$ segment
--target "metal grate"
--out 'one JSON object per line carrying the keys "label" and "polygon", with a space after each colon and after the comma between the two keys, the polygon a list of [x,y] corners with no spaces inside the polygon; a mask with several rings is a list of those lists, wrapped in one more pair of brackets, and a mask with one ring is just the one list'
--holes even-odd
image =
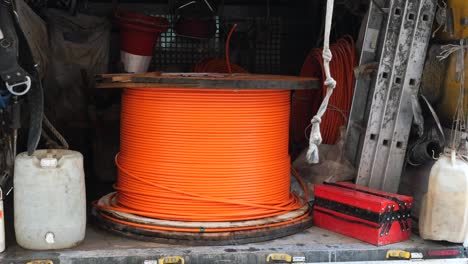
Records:
{"label": "metal grate", "polygon": [[281,69],[280,65],[281,61],[281,39],[282,35],[281,28],[281,18],[268,18],[267,20],[264,18],[257,18],[256,21],[257,24],[263,24],[266,29],[261,35],[263,39],[257,40],[256,44],[255,68],[255,72],[260,73],[280,73]]}
{"label": "metal grate", "polygon": [[[172,26],[166,32],[162,34],[158,43],[154,54],[152,66],[155,70],[168,71],[184,71],[188,72],[192,71],[194,65],[204,58],[223,58],[225,55],[224,49],[225,41],[223,36],[220,32],[220,20],[218,16],[216,19],[216,34],[210,39],[194,39],[177,36]],[[242,20],[253,25],[264,25],[268,30],[262,32],[257,29],[260,33],[255,41],[254,49],[255,58],[249,58],[250,61],[243,61],[237,62],[243,67],[254,73],[280,73],[281,30],[281,18],[250,18]],[[173,26],[174,22],[174,17],[170,15],[158,15],[165,17]]]}
{"label": "metal grate", "polygon": [[[194,65],[202,59],[212,57],[220,57],[222,49],[220,46],[219,29],[219,19],[216,19],[216,32],[214,37],[210,39],[194,39],[177,36],[172,26],[167,31],[161,35],[160,39],[155,51],[153,61],[153,65],[156,70],[187,71],[191,71]],[[175,17],[166,15],[164,16],[173,26]]]}

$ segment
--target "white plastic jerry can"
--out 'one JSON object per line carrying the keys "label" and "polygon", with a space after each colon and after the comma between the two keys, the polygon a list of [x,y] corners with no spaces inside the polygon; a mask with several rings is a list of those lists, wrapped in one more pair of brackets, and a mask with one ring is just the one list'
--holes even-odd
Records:
{"label": "white plastic jerry can", "polygon": [[459,159],[450,157],[442,156],[435,164],[431,170],[430,175],[428,189],[427,193],[424,195],[422,208],[419,219],[419,229],[420,235],[423,239],[436,240],[442,240],[457,243],[464,243],[468,242],[468,163]]}
{"label": "white plastic jerry can", "polygon": [[17,242],[21,247],[35,250],[60,249],[72,247],[80,243],[85,238],[86,218],[86,200],[83,163],[83,157],[79,152],[67,150],[37,150],[32,156],[22,153],[16,157],[14,175],[14,223]]}

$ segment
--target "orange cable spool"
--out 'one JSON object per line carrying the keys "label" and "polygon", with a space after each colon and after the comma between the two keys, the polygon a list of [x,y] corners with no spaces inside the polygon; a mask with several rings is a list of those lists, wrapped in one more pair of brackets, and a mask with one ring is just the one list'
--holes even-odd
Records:
{"label": "orange cable spool", "polygon": [[[123,94],[121,124],[121,153],[115,158],[119,171],[116,187],[117,193],[111,206],[99,206],[104,209],[132,214],[150,218],[174,221],[199,222],[221,222],[244,221],[274,217],[303,208],[307,204],[308,196],[304,200],[290,192],[290,159],[288,151],[290,101],[290,90],[175,89],[145,88],[125,89]],[[104,217],[118,223],[150,229],[185,232],[199,232],[199,229],[148,225],[125,221],[106,214]],[[259,225],[213,229],[205,232],[220,232],[256,229]],[[308,214],[286,221],[267,224],[261,227],[281,226],[304,219]]]}

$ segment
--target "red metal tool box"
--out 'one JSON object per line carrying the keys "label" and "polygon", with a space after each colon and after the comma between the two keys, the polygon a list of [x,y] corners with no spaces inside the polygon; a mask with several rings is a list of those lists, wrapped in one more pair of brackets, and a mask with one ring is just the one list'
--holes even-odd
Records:
{"label": "red metal tool box", "polygon": [[315,186],[314,217],[314,221],[315,225],[326,229],[352,237],[378,246],[394,243],[406,240],[410,238],[411,230],[411,208],[413,201],[412,197],[384,192],[353,184],[341,182],[343,183],[327,183]]}

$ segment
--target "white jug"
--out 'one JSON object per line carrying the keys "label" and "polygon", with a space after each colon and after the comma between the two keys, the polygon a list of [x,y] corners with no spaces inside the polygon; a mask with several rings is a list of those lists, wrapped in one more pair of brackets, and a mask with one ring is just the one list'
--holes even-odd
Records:
{"label": "white jug", "polygon": [[16,157],[14,175],[14,221],[17,243],[24,248],[36,250],[57,249],[69,248],[78,244],[84,239],[86,226],[86,201],[83,162],[83,157],[79,152],[67,150],[37,150],[32,156],[22,153]]}
{"label": "white jug", "polygon": [[422,208],[419,219],[419,229],[420,235],[423,239],[436,240],[442,240],[457,243],[466,243],[468,239],[468,163],[459,159],[443,156],[436,162],[431,170],[430,175],[428,189],[427,193],[424,195]]}

